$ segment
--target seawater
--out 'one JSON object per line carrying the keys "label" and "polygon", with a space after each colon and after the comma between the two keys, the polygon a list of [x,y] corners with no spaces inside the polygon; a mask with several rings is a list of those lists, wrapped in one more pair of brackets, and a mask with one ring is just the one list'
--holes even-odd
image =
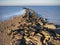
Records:
{"label": "seawater", "polygon": [[0,21],[9,19],[9,18],[14,16],[17,15],[21,14],[21,12],[19,11],[23,10],[24,7],[29,8],[35,10],[38,14],[38,15],[43,17],[44,18],[48,19],[48,22],[53,22],[51,23],[59,24],[60,26],[60,6],[0,6]]}

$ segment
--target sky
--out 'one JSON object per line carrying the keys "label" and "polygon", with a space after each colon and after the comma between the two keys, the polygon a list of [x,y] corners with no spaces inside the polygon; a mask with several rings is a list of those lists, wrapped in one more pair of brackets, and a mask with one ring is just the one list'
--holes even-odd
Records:
{"label": "sky", "polygon": [[7,6],[11,5],[12,7],[12,5],[16,6],[25,5],[59,5],[60,7],[60,0],[0,0],[0,6]]}

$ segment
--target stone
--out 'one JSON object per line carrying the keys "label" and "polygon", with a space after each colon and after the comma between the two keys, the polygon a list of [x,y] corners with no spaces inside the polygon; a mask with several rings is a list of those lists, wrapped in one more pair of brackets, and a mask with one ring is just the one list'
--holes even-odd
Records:
{"label": "stone", "polygon": [[51,36],[50,36],[49,32],[45,31],[40,32],[43,34],[45,38],[44,39],[43,43],[47,45],[47,42],[45,41],[49,41]]}
{"label": "stone", "polygon": [[10,35],[12,34],[12,30],[10,28],[8,31],[7,29],[7,34]]}
{"label": "stone", "polygon": [[34,36],[35,32],[30,32],[30,35],[33,36]]}
{"label": "stone", "polygon": [[[11,35],[11,38],[13,43],[14,42],[13,45],[15,44],[15,45],[44,45],[45,44],[45,45],[48,45],[48,42],[51,41],[52,39],[54,39],[54,36],[53,35],[56,34],[55,38],[57,39],[58,38],[59,39],[60,38],[60,35],[54,32],[55,33],[51,32],[52,29],[56,29],[56,26],[53,24],[52,23],[48,23],[45,18],[42,18],[42,17],[39,18],[37,15],[34,11],[32,11],[32,14],[30,9],[26,9],[26,12],[24,16],[21,16],[22,18],[21,18],[22,19],[17,22],[17,24],[15,23],[16,25],[15,26],[12,24],[12,30],[11,30],[10,29],[7,31],[7,34]],[[23,43],[25,43],[23,44]],[[20,19],[20,18],[19,18]],[[49,31],[50,30],[50,31]],[[53,38],[52,37],[53,37]],[[25,44],[26,43],[26,44]]]}
{"label": "stone", "polygon": [[23,36],[21,34],[18,34],[14,35],[14,38],[18,40],[21,39],[22,39]]}
{"label": "stone", "polygon": [[13,34],[13,35],[18,34],[18,31],[14,31]]}
{"label": "stone", "polygon": [[49,29],[56,29],[56,26],[54,24],[50,23],[47,23],[43,26]]}

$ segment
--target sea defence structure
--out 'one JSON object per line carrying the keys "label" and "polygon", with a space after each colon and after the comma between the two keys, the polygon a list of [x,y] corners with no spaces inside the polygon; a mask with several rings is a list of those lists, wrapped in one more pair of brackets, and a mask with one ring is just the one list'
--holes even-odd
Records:
{"label": "sea defence structure", "polygon": [[[4,34],[3,38],[5,39],[5,41],[4,45],[54,45],[52,44],[57,45],[58,44],[59,45],[60,43],[60,35],[54,31],[56,28],[55,24],[51,23],[48,23],[46,19],[42,17],[38,17],[38,14],[33,10],[28,8],[24,8],[26,12],[24,15],[15,17],[14,18],[9,20],[5,22],[3,22],[4,25],[1,25],[1,24],[0,22],[1,27],[0,26],[1,31],[3,29],[4,31],[4,32],[3,36]],[[4,29],[2,27],[3,26],[4,26]],[[6,24],[7,24],[7,25],[6,26]],[[5,37],[4,38],[4,36],[5,36]],[[6,41],[7,40],[9,41]]]}

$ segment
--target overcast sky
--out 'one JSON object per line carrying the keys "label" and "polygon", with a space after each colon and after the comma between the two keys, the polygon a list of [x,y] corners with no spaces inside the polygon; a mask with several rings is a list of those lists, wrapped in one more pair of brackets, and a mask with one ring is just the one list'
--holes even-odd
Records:
{"label": "overcast sky", "polygon": [[60,0],[0,0],[0,6],[2,6],[9,5],[7,6],[12,5],[16,5],[14,6],[19,5],[17,6],[24,5],[59,5],[60,7]]}

